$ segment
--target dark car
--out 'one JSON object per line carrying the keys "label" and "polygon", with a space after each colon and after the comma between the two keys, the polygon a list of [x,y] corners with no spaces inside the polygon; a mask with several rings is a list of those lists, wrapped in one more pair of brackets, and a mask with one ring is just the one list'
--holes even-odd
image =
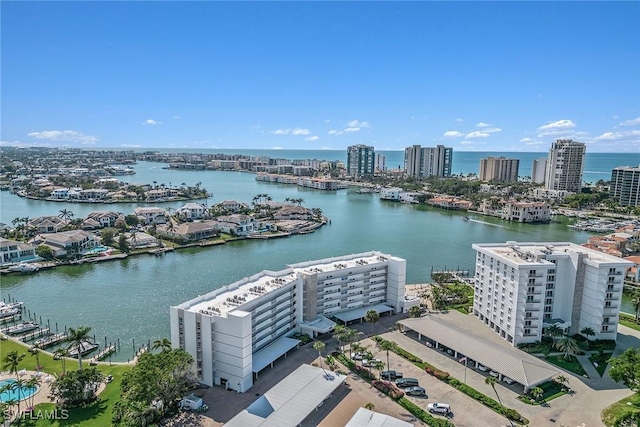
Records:
{"label": "dark car", "polygon": [[388,380],[394,380],[398,378],[403,378],[403,373],[398,371],[390,370],[388,371],[382,371],[380,375],[381,375],[381,378]]}
{"label": "dark car", "polygon": [[417,386],[413,386],[405,389],[404,388],[404,392],[406,395],[417,396],[426,396],[426,391],[423,387]]}

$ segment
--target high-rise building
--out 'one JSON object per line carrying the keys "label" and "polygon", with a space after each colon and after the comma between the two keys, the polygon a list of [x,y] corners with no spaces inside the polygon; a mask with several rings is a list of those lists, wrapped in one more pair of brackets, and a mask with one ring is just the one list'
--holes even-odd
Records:
{"label": "high-rise building", "polygon": [[411,306],[419,305],[419,298],[405,298],[406,260],[374,251],[363,253],[293,264],[280,271],[264,271],[170,308],[171,337],[172,345],[189,352],[197,363],[197,374],[199,382],[209,385],[220,385],[243,393],[252,386],[255,375],[297,345],[299,341],[290,337],[297,332],[314,336],[331,331],[336,325],[329,317],[337,319],[342,323],[362,319],[367,310],[373,309],[380,313],[406,312]]}
{"label": "high-rise building", "polygon": [[531,181],[532,183],[541,184],[545,182],[545,178],[547,162],[547,158],[539,158],[533,160],[532,168]]}
{"label": "high-rise building", "polygon": [[491,156],[480,160],[480,164],[479,179],[485,181],[493,181],[514,182],[518,181],[519,160],[502,157],[493,157]]}
{"label": "high-rise building", "polygon": [[453,148],[440,145],[433,147],[422,147],[419,145],[415,145],[405,148],[405,170],[407,175],[411,177],[422,178],[426,178],[431,176],[446,177],[451,176],[452,161],[453,155]]}
{"label": "high-rise building", "polygon": [[577,142],[570,139],[558,139],[552,145],[549,152],[546,171],[545,184],[546,188],[550,190],[562,190],[579,193],[582,187],[582,180],[586,147],[584,143]]}
{"label": "high-rise building", "polygon": [[610,186],[610,192],[611,198],[615,199],[622,206],[640,206],[640,167],[626,167],[615,167],[612,171]]}
{"label": "high-rise building", "polygon": [[471,245],[476,252],[475,286],[473,314],[512,345],[541,341],[544,328],[554,324],[572,336],[586,328],[591,328],[595,333],[595,339],[616,339],[618,317],[620,309],[625,272],[633,263],[586,247],[567,242],[533,243],[508,242]]}
{"label": "high-rise building", "polygon": [[364,175],[370,175],[374,173],[375,169],[375,156],[374,147],[361,144],[347,147],[347,174],[351,176],[358,177]]}
{"label": "high-rise building", "polygon": [[386,155],[376,154],[375,157],[375,170],[378,171],[384,171],[387,169],[386,164]]}

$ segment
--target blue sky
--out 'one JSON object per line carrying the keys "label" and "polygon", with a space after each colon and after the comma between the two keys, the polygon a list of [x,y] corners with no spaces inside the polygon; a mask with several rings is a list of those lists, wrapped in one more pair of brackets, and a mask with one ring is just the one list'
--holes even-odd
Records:
{"label": "blue sky", "polygon": [[587,143],[589,152],[640,152],[640,2],[105,2],[1,2],[1,145],[23,145],[85,147],[342,149],[357,142],[373,145],[379,150],[401,149],[412,144],[427,146],[442,144],[466,151],[547,151],[554,138],[567,137]]}

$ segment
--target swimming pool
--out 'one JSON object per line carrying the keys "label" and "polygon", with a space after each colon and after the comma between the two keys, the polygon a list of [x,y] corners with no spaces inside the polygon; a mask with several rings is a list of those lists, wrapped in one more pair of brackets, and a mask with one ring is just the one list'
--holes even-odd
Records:
{"label": "swimming pool", "polygon": [[101,253],[111,249],[105,246],[96,246],[96,247],[89,249],[83,252],[84,255],[95,254]]}
{"label": "swimming pool", "polygon": [[0,381],[0,390],[3,390],[0,394],[0,401],[5,402],[12,400],[23,400],[31,396],[37,391],[37,387],[28,387],[24,386],[20,389],[10,390],[4,390],[3,391],[4,386],[17,382],[13,379],[8,379]]}

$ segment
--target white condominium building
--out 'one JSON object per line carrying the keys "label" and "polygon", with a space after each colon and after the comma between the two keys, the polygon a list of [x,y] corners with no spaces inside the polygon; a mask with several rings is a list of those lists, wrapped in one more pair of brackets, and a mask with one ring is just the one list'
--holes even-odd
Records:
{"label": "white condominium building", "polygon": [[453,155],[453,148],[440,145],[433,147],[422,147],[419,145],[415,145],[405,148],[404,167],[408,176],[419,178],[426,178],[434,175],[440,177],[447,177],[451,176],[452,161]]}
{"label": "white condominium building", "polygon": [[621,206],[640,206],[640,166],[636,167],[617,167],[612,170],[610,185],[610,195],[614,200],[618,201]]}
{"label": "white condominium building", "polygon": [[625,271],[633,265],[628,261],[578,245],[564,242],[542,243],[528,243],[508,242],[504,243],[473,244],[476,253],[475,287],[473,313],[502,337],[514,345],[541,341],[544,328],[554,323],[571,335],[579,333],[585,328],[591,328],[595,333],[595,339],[616,339],[618,314],[620,309]]}
{"label": "white condominium building", "polygon": [[582,187],[582,179],[585,159],[586,147],[584,143],[577,142],[570,139],[558,139],[552,145],[549,151],[546,169],[545,185],[548,190],[564,190],[579,193]]}
{"label": "white condominium building", "polygon": [[265,271],[170,308],[171,334],[172,345],[190,353],[196,361],[199,381],[208,385],[220,385],[243,393],[252,386],[255,375],[300,343],[289,337],[296,332],[306,333],[313,336],[331,331],[335,324],[329,317],[345,322],[362,318],[369,308],[380,312],[402,312],[405,307],[415,301],[405,301],[406,260],[377,252],[368,252],[353,255],[293,264],[280,271]]}

